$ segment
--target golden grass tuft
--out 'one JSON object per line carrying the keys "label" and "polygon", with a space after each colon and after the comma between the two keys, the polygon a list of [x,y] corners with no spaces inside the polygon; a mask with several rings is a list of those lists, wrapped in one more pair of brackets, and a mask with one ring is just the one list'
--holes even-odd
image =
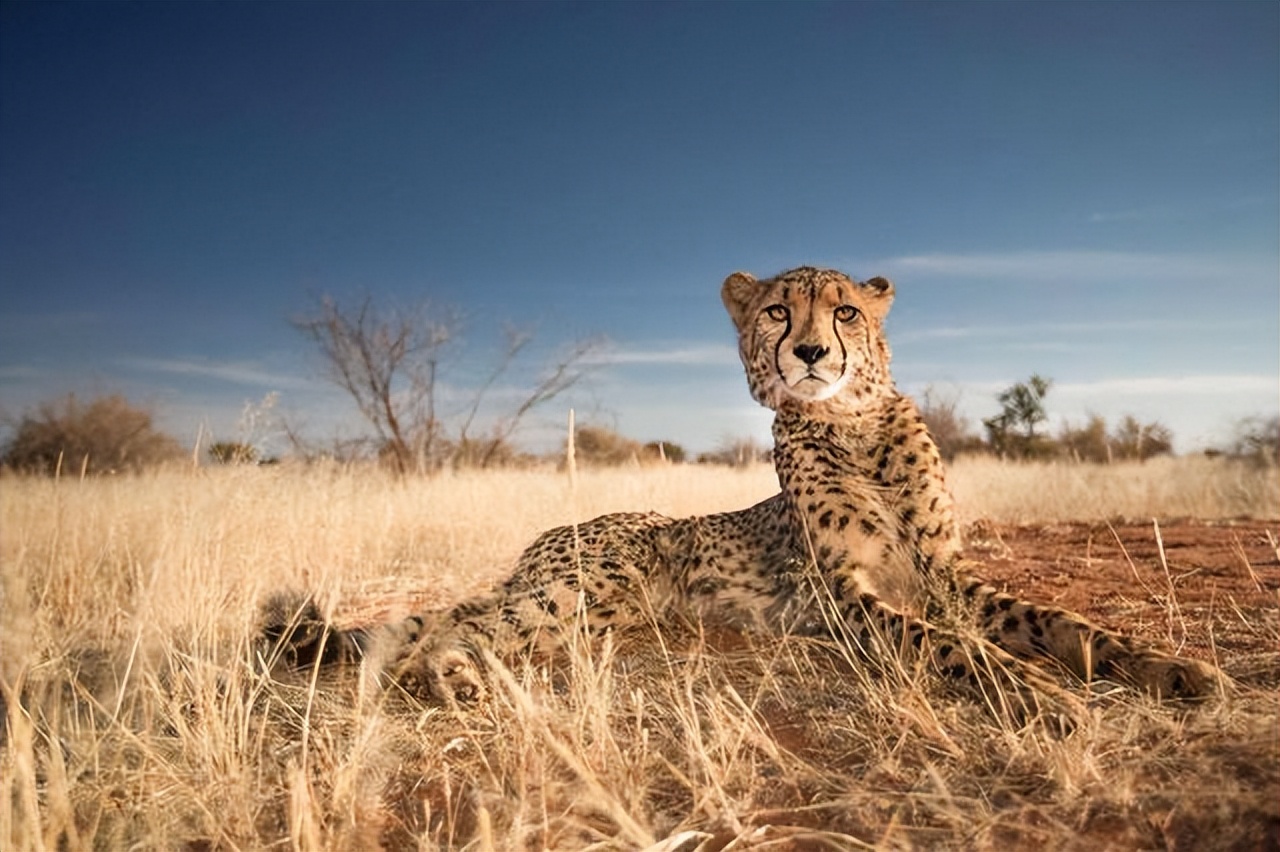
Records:
{"label": "golden grass tuft", "polygon": [[[351,671],[264,676],[251,634],[259,601],[280,588],[304,588],[340,623],[374,621],[469,596],[503,576],[522,547],[544,528],[612,511],[651,509],[678,516],[743,507],[777,490],[772,470],[677,467],[579,472],[574,489],[562,473],[504,471],[401,480],[374,471],[332,468],[171,470],[114,479],[0,479],[0,675],[5,741],[0,761],[0,847],[7,849],[305,850],[587,848],[653,850],[927,848],[1266,848],[1280,828],[1280,762],[1276,744],[1280,663],[1274,610],[1244,626],[1270,653],[1223,651],[1222,664],[1242,681],[1233,692],[1199,707],[1170,709],[1133,694],[1097,698],[1081,728],[1065,739],[999,722],[974,702],[912,672],[873,672],[850,663],[828,642],[741,634],[682,623],[640,625],[601,644],[582,643],[554,665],[494,662],[493,695],[473,711],[423,706],[402,694],[368,691]],[[1217,460],[1186,459],[1104,468],[960,462],[951,479],[967,518],[1020,522],[1110,518],[1280,516],[1275,476]],[[1242,555],[1252,583],[1273,583],[1277,572]],[[1204,627],[1180,611],[1189,632]]]}

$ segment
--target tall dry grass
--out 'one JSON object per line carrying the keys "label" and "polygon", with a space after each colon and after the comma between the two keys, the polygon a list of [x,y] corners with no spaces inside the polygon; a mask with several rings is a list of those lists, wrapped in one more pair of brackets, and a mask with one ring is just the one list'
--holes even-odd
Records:
{"label": "tall dry grass", "polygon": [[1003,523],[1039,523],[1043,522],[1194,518],[1205,520],[1249,517],[1280,518],[1280,471],[1270,466],[1204,456],[1164,457],[1108,465],[1065,462],[1007,462],[983,455],[959,458],[949,469],[949,482],[964,522],[985,519]]}
{"label": "tall dry grass", "polygon": [[[541,529],[611,511],[652,509],[675,516],[744,507],[777,489],[771,469],[665,468],[581,472],[574,487],[560,473],[503,471],[400,481],[372,470],[252,468],[159,472],[117,479],[0,479],[0,681],[7,723],[0,767],[0,847],[7,849],[573,849],[866,848],[1006,848],[1011,844],[1072,848],[1083,831],[1089,845],[1182,847],[1191,834],[1217,845],[1252,842],[1277,828],[1274,682],[1249,687],[1187,715],[1132,696],[1104,701],[1073,736],[1061,740],[1004,722],[914,671],[872,672],[850,663],[828,642],[710,632],[685,623],[642,625],[602,645],[581,644],[559,666],[495,665],[493,700],[472,712],[425,707],[393,692],[368,692],[352,674],[308,671],[270,679],[257,664],[251,629],[262,597],[279,588],[306,588],[339,620],[394,616],[412,606],[441,606],[491,584]],[[1220,461],[1184,460],[1167,465],[1096,470],[957,464],[952,482],[969,517],[1024,520],[1110,517],[1280,515],[1275,478]],[[1274,622],[1255,625],[1275,645]]]}

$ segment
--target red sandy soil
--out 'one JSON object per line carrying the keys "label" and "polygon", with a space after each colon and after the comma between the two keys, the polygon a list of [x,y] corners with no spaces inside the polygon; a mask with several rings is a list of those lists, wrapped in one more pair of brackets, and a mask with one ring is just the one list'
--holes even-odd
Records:
{"label": "red sandy soil", "polygon": [[1280,631],[1280,519],[1205,522],[1190,520],[1138,523],[1008,526],[980,523],[966,531],[967,556],[981,564],[983,578],[1019,596],[1081,612],[1099,624],[1177,647],[1185,654],[1206,659],[1275,652]]}

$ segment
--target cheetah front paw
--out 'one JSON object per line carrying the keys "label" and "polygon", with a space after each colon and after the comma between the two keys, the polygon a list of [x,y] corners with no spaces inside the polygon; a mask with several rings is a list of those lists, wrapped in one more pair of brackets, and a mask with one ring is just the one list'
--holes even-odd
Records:
{"label": "cheetah front paw", "polygon": [[479,702],[485,697],[487,691],[481,673],[468,653],[455,649],[438,655],[432,662],[432,669],[434,676],[433,694],[447,701],[468,704]]}
{"label": "cheetah front paw", "polygon": [[448,647],[417,654],[396,668],[392,675],[395,683],[406,692],[422,700],[453,705],[468,705],[478,703],[486,696],[487,692],[481,672],[470,654],[464,648]]}

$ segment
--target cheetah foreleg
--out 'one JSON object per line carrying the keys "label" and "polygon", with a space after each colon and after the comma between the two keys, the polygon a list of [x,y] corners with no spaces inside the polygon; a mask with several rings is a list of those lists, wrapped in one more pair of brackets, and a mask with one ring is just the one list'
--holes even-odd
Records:
{"label": "cheetah foreleg", "polygon": [[1085,713],[1084,703],[1063,689],[1037,668],[978,638],[968,638],[897,611],[873,594],[863,594],[843,608],[843,624],[847,637],[864,657],[877,664],[886,652],[896,654],[901,661],[922,660],[936,673],[949,681],[962,684],[982,695],[990,708],[999,715],[1006,715],[1023,725],[1041,717],[1052,720],[1058,728],[1070,729]]}
{"label": "cheetah foreleg", "polygon": [[1207,697],[1224,686],[1226,680],[1216,668],[1198,660],[1178,657],[1092,623],[1079,614],[1061,608],[1028,602],[998,591],[975,577],[965,575],[959,581],[961,595],[971,602],[979,630],[991,642],[1021,658],[1053,660],[1086,683],[1096,679],[1115,680],[1159,698],[1188,700]]}

